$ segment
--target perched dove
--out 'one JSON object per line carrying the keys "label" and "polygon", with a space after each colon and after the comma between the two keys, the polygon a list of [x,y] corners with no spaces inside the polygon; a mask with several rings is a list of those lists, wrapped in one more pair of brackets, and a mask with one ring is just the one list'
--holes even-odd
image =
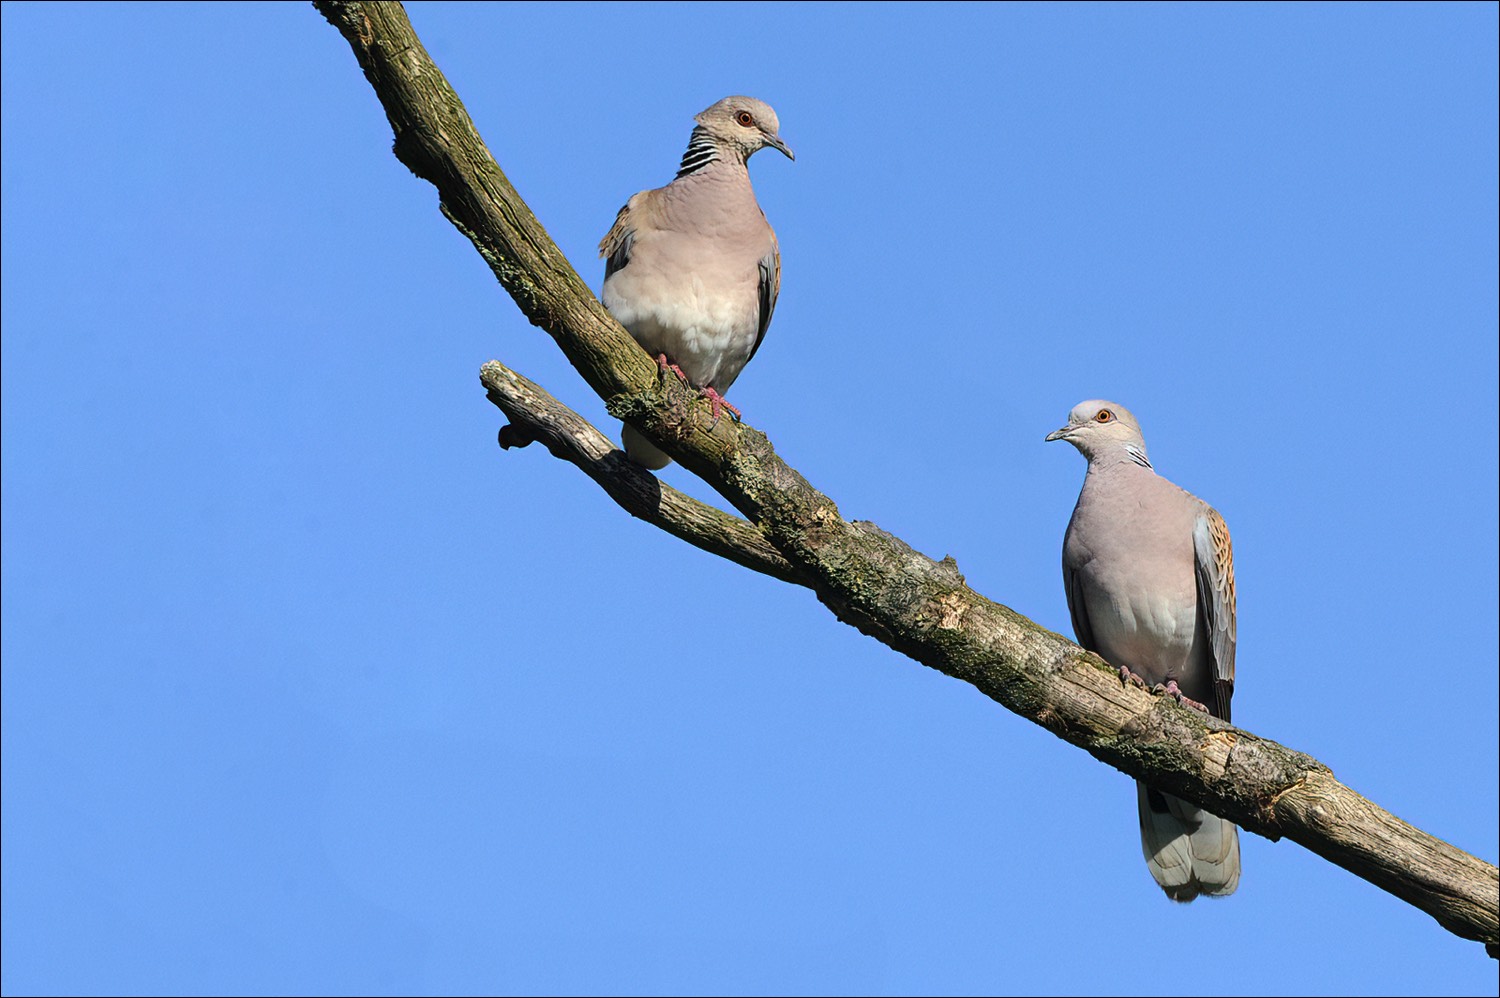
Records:
{"label": "perched dove", "polygon": [[[1235,593],[1230,537],[1223,519],[1212,507],[1160,476],[1151,467],[1138,421],[1128,410],[1105,400],[1081,402],[1070,412],[1067,425],[1045,437],[1072,443],[1089,461],[1086,477],[1064,539],[1063,572],[1069,608],[1077,641],[1122,671],[1229,721],[1236,644]],[[1237,826],[1189,803],[1138,782],[1138,803],[1142,846],[1151,874],[1171,899],[1186,902],[1200,895],[1223,896],[1235,891],[1241,874]]]}
{"label": "perched dove", "polygon": [[[722,398],[758,348],[770,322],[779,291],[780,265],[777,240],[754,196],[747,169],[748,157],[767,146],[795,158],[780,136],[777,115],[766,103],[747,96],[726,97],[696,116],[696,124],[675,179],[664,187],[635,194],[622,208],[599,248],[606,262],[601,301],[664,370],[673,370],[709,399],[715,419],[723,408],[740,414]],[[662,468],[671,460],[627,423],[621,436],[628,455],[650,469]]]}

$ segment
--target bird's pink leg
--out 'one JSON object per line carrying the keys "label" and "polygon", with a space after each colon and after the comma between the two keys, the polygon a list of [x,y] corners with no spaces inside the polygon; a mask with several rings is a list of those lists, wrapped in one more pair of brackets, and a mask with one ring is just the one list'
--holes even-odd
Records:
{"label": "bird's pink leg", "polygon": [[1173,697],[1179,704],[1206,714],[1210,713],[1207,706],[1189,698],[1180,690],[1175,680],[1171,680],[1163,687],[1158,687],[1162,692]]}
{"label": "bird's pink leg", "polygon": [[721,410],[729,410],[736,422],[741,421],[742,417],[740,411],[721,396],[718,391],[711,387],[701,388],[701,394],[710,401],[712,417],[716,422],[720,416]]}
{"label": "bird's pink leg", "polygon": [[688,378],[678,365],[671,363],[665,354],[657,354],[656,361],[663,373],[669,370],[677,375],[684,383],[688,382]]}
{"label": "bird's pink leg", "polygon": [[1121,681],[1140,688],[1149,690],[1153,694],[1170,696],[1183,706],[1205,713],[1211,713],[1205,705],[1189,698],[1181,691],[1176,681],[1171,679],[1166,685],[1148,686],[1144,679],[1124,666],[1120,666],[1118,670]]}

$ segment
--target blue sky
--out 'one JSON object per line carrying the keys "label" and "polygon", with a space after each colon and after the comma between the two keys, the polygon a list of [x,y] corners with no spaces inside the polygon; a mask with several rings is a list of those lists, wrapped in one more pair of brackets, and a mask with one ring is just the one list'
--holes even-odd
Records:
{"label": "blue sky", "polygon": [[[1232,899],[1175,907],[1156,890],[1139,855],[1132,781],[957,683],[837,623],[811,595],[719,561],[627,517],[581,475],[537,449],[501,454],[476,370],[494,356],[541,383],[615,434],[618,426],[437,211],[434,192],[391,157],[389,126],[342,39],[306,5],[7,5],[3,6],[3,988],[6,993],[1244,993],[1494,994],[1497,964],[1414,909],[1296,846],[1245,835],[1243,885]],[[594,288],[603,274],[594,247],[629,194],[670,180],[696,112],[730,92],[768,100],[798,158],[756,157],[751,175],[783,249],[783,292],[768,339],[730,397],[848,517],[873,520],[932,556],[953,555],[975,589],[1067,634],[1058,556],[1084,461],[1043,438],[1080,399],[1106,396],[1136,411],[1159,471],[1216,505],[1234,533],[1239,591],[1238,724],[1316,755],[1349,784],[1413,823],[1493,862],[1497,856],[1497,9],[1494,4],[1198,6],[575,6],[413,4],[412,20],[514,184]],[[709,492],[675,466],[663,477],[705,499]]]}

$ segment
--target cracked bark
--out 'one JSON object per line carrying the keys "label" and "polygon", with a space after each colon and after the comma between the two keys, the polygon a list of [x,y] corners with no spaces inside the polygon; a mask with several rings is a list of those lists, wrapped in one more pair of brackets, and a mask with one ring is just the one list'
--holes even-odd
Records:
{"label": "cracked bark", "polygon": [[541,440],[553,454],[578,466],[628,511],[685,540],[757,571],[810,588],[839,619],[925,665],[972,684],[987,696],[1122,771],[1211,810],[1268,839],[1288,838],[1430,914],[1451,933],[1483,943],[1491,957],[1500,958],[1500,872],[1494,866],[1408,824],[1344,785],[1312,757],[1124,683],[1102,659],[969,588],[952,560],[933,561],[871,523],[845,521],[834,503],[778,458],[764,433],[729,420],[710,421],[706,407],[679,385],[659,379],[656,365],[613,320],[550,239],[493,160],[458,98],[416,37],[399,2],[318,2],[314,5],[347,40],[389,117],[400,162],[438,189],[441,212],[471,241],[528,319],[548,333],[615,416],[636,425],[685,467],[705,480],[745,517],[740,519],[679,494],[624,458],[599,431],[532,383],[492,361],[481,374],[490,397],[512,422],[502,433],[503,446]]}

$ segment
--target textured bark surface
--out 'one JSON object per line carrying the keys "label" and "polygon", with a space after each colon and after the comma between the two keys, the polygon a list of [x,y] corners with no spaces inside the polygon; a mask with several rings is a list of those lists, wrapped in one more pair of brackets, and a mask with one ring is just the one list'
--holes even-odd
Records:
{"label": "textured bark surface", "polygon": [[507,449],[541,441],[553,455],[575,465],[603,488],[624,510],[706,551],[781,580],[805,586],[810,584],[767,540],[756,526],[683,494],[633,462],[600,431],[539,386],[493,360],[482,367],[480,376],[491,401],[512,420],[500,433],[500,446]]}
{"label": "textured bark surface", "polygon": [[1500,874],[1496,867],[1402,821],[1339,782],[1326,767],[1302,753],[1121,682],[1115,670],[1075,644],[969,589],[954,562],[931,560],[870,523],[845,521],[834,503],[778,458],[765,435],[744,424],[710,419],[707,406],[676,382],[660,380],[657,367],[606,312],[559,251],[495,164],[456,95],[423,49],[398,3],[315,3],[348,42],[392,122],[397,158],[438,189],[443,214],[470,239],[529,320],[549,333],[614,415],[636,425],[683,465],[709,483],[747,519],[740,519],[682,496],[624,458],[599,431],[527,380],[492,361],[481,374],[491,398],[513,422],[502,434],[502,445],[540,440],[556,455],[580,467],[627,510],[702,548],[758,571],[811,588],[838,618],[918,661],[971,684],[991,698],[1116,768],[1222,815],[1267,838],[1289,838],[1427,912],[1454,934],[1484,943],[1490,955],[1500,958]]}

